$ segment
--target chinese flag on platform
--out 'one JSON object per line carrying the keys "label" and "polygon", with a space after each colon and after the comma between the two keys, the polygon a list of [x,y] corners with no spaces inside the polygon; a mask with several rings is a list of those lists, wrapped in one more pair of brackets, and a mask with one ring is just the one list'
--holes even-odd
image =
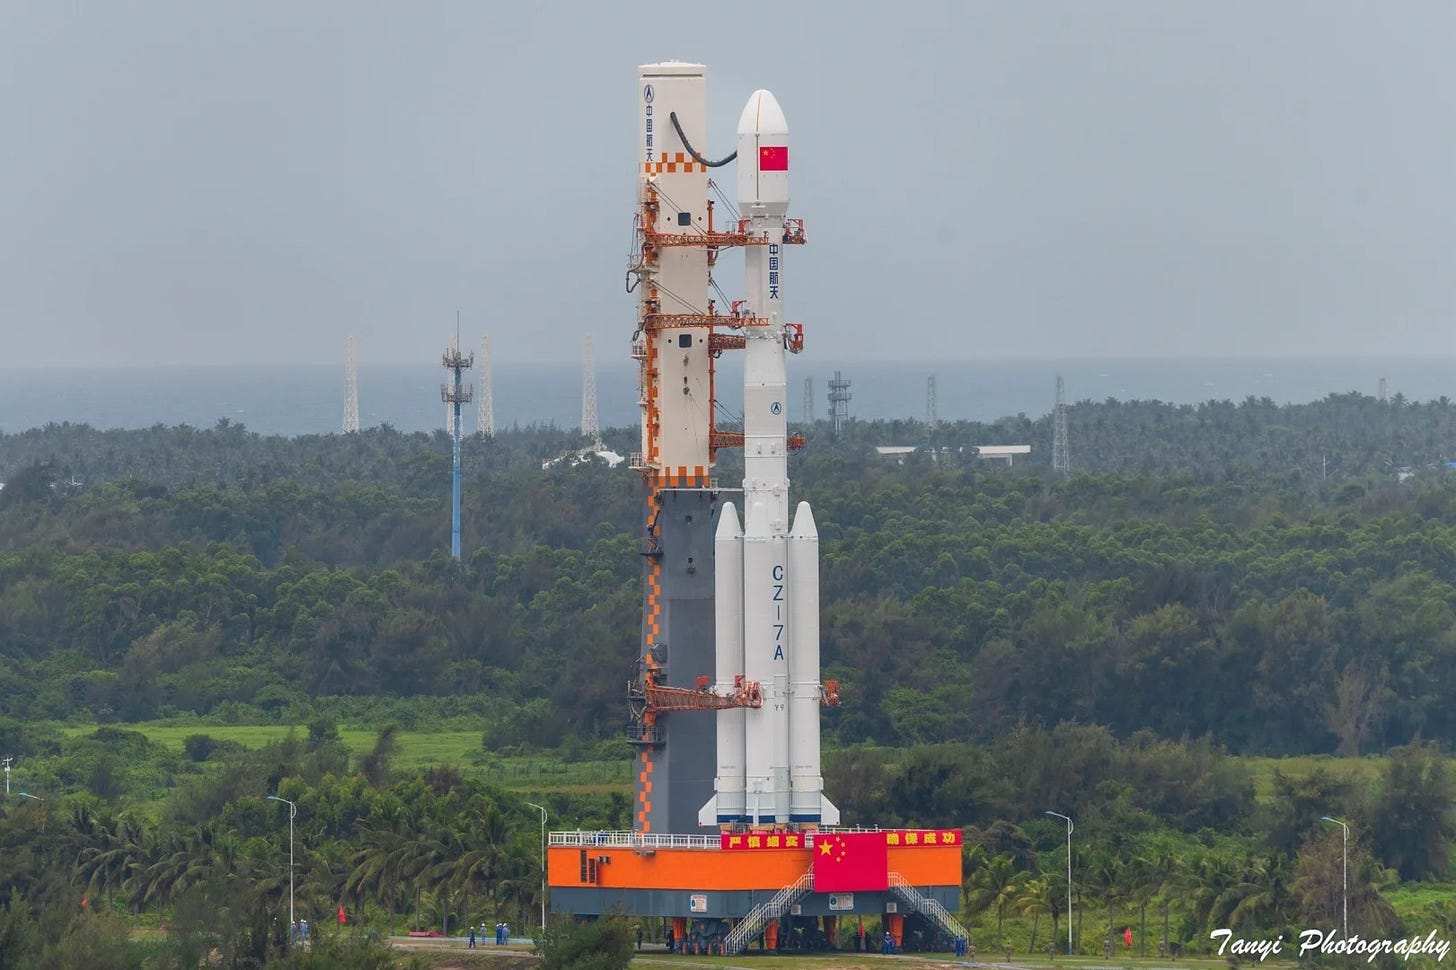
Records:
{"label": "chinese flag on platform", "polygon": [[788,146],[760,146],[759,168],[760,172],[779,171],[788,171]]}
{"label": "chinese flag on platform", "polygon": [[888,856],[885,832],[864,833],[833,833],[816,835],[814,843],[814,889],[816,893],[866,891],[885,891],[888,887]]}

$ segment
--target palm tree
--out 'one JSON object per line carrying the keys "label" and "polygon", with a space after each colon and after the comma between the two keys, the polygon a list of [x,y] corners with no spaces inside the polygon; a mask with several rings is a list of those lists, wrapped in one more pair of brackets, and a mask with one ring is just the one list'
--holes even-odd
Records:
{"label": "palm tree", "polygon": [[1044,913],[1051,913],[1054,922],[1053,939],[1057,938],[1056,922],[1058,913],[1057,902],[1061,897],[1060,893],[1061,887],[1056,886],[1053,878],[1047,875],[1024,882],[1015,905],[1020,912],[1033,914],[1033,924],[1029,949],[1029,953],[1035,953],[1036,940],[1040,916]]}
{"label": "palm tree", "polygon": [[1014,857],[1007,855],[1000,855],[984,862],[973,874],[970,881],[971,891],[967,897],[975,913],[993,907],[997,916],[997,927],[996,944],[999,950],[1002,944],[1002,928],[1006,910],[1016,905],[1025,874],[1016,870]]}
{"label": "palm tree", "polygon": [[1090,887],[1101,897],[1107,908],[1108,922],[1106,941],[1106,952],[1110,955],[1114,942],[1114,904],[1120,895],[1119,883],[1123,874],[1123,864],[1116,855],[1105,851],[1099,851],[1094,853],[1088,861],[1085,875]]}
{"label": "palm tree", "polygon": [[1161,842],[1134,860],[1133,892],[1139,900],[1140,914],[1140,956],[1146,957],[1146,910],[1153,897],[1161,894],[1163,901],[1163,920],[1162,953],[1168,953],[1169,913],[1173,883],[1182,866],[1182,860],[1170,845]]}

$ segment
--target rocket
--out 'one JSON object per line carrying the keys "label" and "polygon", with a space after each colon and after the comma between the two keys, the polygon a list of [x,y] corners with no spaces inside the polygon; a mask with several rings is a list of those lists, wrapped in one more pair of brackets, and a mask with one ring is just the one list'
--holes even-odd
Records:
{"label": "rocket", "polygon": [[724,504],[715,538],[715,690],[731,692],[734,673],[762,685],[762,708],[717,711],[716,793],[699,812],[700,825],[799,826],[836,825],[839,810],[824,797],[820,761],[820,707],[818,534],[808,502],[799,503],[790,527],[787,464],[787,388],[785,358],[791,335],[782,318],[789,156],[788,125],[773,94],[759,89],[749,99],[739,120],[737,162],[739,205],[745,222],[741,231],[758,241],[745,247],[745,295],[751,324],[745,328],[743,521],[731,503]]}

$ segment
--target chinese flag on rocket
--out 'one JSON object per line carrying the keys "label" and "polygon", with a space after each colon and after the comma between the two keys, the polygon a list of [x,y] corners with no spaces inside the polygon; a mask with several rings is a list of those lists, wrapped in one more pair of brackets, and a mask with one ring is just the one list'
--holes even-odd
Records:
{"label": "chinese flag on rocket", "polygon": [[788,171],[788,146],[760,146],[759,172],[782,171]]}
{"label": "chinese flag on rocket", "polygon": [[816,893],[831,892],[882,891],[888,889],[888,856],[885,832],[833,833],[816,835],[814,843],[814,889]]}

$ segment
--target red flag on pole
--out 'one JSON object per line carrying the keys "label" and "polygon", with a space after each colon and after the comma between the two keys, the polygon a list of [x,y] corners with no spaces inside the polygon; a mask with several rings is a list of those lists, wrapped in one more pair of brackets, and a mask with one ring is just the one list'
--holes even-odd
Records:
{"label": "red flag on pole", "polygon": [[339,924],[345,924],[347,920],[345,909],[341,903],[338,908],[337,916]]}
{"label": "red flag on pole", "polygon": [[1125,927],[1124,938],[1126,947],[1130,948],[1133,944],[1133,937],[1130,925]]}
{"label": "red flag on pole", "polygon": [[788,146],[760,146],[759,168],[760,172],[777,171],[788,171]]}
{"label": "red flag on pole", "polygon": [[888,887],[888,856],[885,832],[816,834],[814,845],[814,884],[816,893],[866,891],[885,891]]}

